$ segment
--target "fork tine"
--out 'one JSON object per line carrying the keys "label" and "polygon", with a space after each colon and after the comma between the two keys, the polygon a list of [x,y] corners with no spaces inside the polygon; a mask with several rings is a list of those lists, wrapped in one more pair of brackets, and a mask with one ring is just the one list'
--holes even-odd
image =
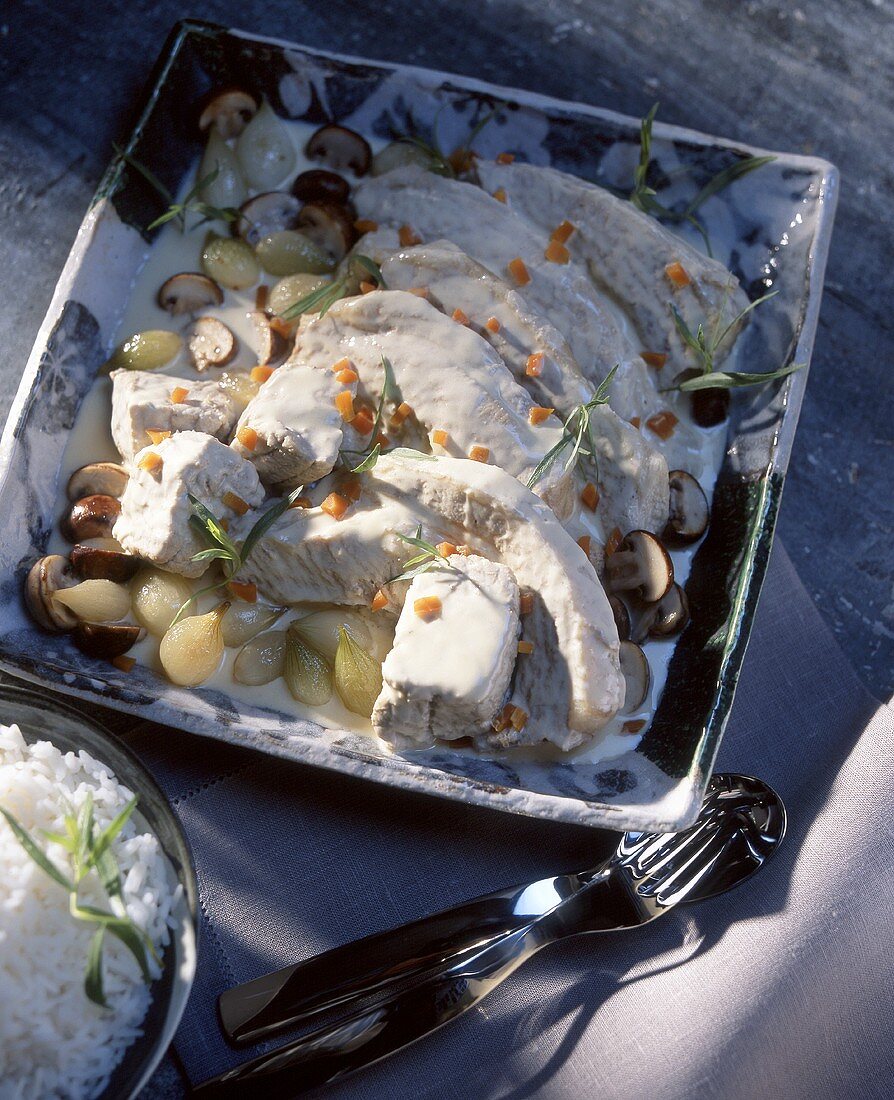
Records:
{"label": "fork tine", "polygon": [[[713,832],[707,839],[703,845],[689,855],[683,864],[675,868],[665,877],[659,876],[643,883],[637,888],[637,892],[643,897],[659,897],[664,905],[674,904],[696,887],[706,874],[711,871],[728,846],[731,838],[728,834]],[[668,888],[677,887],[670,895],[667,894]]]}
{"label": "fork tine", "polygon": [[706,831],[716,830],[716,822],[709,819],[681,834],[666,834],[642,853],[636,861],[637,870],[644,874],[653,875],[659,872],[668,864],[679,858],[681,854],[702,838]]}

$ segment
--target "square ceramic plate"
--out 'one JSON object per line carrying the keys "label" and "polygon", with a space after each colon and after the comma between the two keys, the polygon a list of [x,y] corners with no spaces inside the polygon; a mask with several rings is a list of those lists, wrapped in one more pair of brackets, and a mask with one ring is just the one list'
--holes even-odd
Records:
{"label": "square ceramic plate", "polygon": [[[54,689],[169,725],[397,786],[534,816],[617,829],[680,829],[695,817],[728,715],[769,553],[782,487],[808,371],[802,370],[780,384],[735,398],[726,455],[716,488],[709,534],[697,550],[687,585],[693,620],[678,642],[652,725],[636,750],[596,765],[573,757],[550,763],[486,758],[442,746],[401,756],[357,734],[326,730],[283,713],[236,702],[215,689],[177,689],[138,667],[129,674],[81,655],[64,636],[47,636],[32,624],[21,602],[22,581],[31,563],[44,553],[56,516],[60,462],[81,401],[109,351],[132,279],[145,256],[147,241],[139,229],[160,212],[156,194],[117,161],[111,165],[75,242],[25,372],[0,445],[0,511],[6,518],[0,536],[0,663],[6,670]],[[533,163],[550,164],[594,181],[628,186],[638,151],[639,120],[455,76],[331,55],[206,24],[187,22],[175,27],[152,76],[147,102],[127,146],[174,191],[199,151],[192,125],[195,103],[210,87],[237,83],[264,94],[280,114],[318,124],[331,119],[385,139],[412,126],[425,134],[437,119],[438,136],[447,150],[461,143],[474,121],[499,100],[509,106],[475,141],[483,156],[510,148]],[[780,293],[754,314],[743,353],[751,371],[810,359],[837,192],[837,172],[822,160],[778,153],[775,162],[733,184],[701,208],[716,255],[734,271],[753,298],[771,287]],[[655,129],[656,185],[665,204],[690,196],[718,171],[757,150],[660,124]]]}

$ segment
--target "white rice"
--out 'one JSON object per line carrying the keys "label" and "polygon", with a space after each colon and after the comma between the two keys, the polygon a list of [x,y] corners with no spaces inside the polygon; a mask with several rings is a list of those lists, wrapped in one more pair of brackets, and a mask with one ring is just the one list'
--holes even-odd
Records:
{"label": "white rice", "polygon": [[[142,1034],[141,1027],[152,997],[132,955],[113,936],[105,936],[102,960],[104,987],[108,1010],[89,1002],[84,989],[85,964],[94,927],[70,917],[67,892],[44,873],[24,851],[5,819],[0,815],[0,1100],[78,1100],[99,1095],[127,1048]],[[0,804],[13,814],[62,870],[70,874],[67,853],[44,839],[40,831],[64,832],[65,801],[76,813],[92,790],[97,825],[106,827],[133,795],[107,768],[84,751],[63,753],[46,740],[28,746],[17,726],[0,726]],[[159,954],[168,941],[172,907],[181,888],[172,889],[172,875],[157,838],[141,828],[133,816],[112,846],[122,874],[124,899],[129,916],[149,935]],[[81,887],[80,900],[108,911],[108,899],[92,873]]]}

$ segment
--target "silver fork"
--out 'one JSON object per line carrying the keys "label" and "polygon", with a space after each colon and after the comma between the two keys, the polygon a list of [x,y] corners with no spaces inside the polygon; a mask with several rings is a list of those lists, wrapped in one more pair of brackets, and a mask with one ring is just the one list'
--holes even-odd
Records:
{"label": "silver fork", "polygon": [[625,833],[609,862],[589,871],[549,878],[494,893],[398,929],[372,936],[229,990],[219,998],[223,1029],[236,1041],[251,1041],[349,1003],[373,998],[341,1020],[322,1027],[198,1086],[195,1093],[204,1097],[242,1096],[247,1085],[262,1088],[265,1098],[289,1097],[347,1074],[391,1054],[471,1008],[542,947],[571,935],[631,928],[648,923],[678,904],[714,896],[749,878],[773,854],[785,833],[785,810],[779,797],[761,781],[738,775],[714,775],[699,815],[693,827],[681,833]]}

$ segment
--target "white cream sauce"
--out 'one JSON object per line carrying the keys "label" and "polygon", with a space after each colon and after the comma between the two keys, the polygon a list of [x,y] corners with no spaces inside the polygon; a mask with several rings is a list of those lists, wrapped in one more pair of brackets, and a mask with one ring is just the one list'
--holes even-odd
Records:
{"label": "white cream sauce", "polygon": [[[228,228],[219,223],[188,228],[184,234],[174,223],[167,223],[145,254],[145,259],[131,285],[112,347],[140,330],[180,328],[179,320],[158,306],[156,295],[163,282],[177,271],[201,271],[201,253],[207,232],[228,233]],[[635,748],[647,727],[634,734],[623,732],[624,723],[639,720],[649,721],[661,697],[675,640],[646,642],[644,647],[652,675],[650,692],[641,710],[612,718],[599,740],[566,754],[551,744],[507,749],[505,758],[548,761],[572,758],[590,763],[611,759]],[[263,686],[244,686],[233,679],[233,667],[238,650],[227,650],[219,669],[203,686],[221,691],[252,706],[271,708],[334,730],[345,730],[374,737],[369,720],[347,711],[335,695],[324,707],[310,708],[293,699],[282,678]],[[83,400],[63,457],[59,483],[64,498],[64,486],[73,471],[90,462],[120,460],[110,433],[111,382],[101,375]],[[238,352],[226,369],[249,369],[257,363],[255,330],[250,315],[255,309],[256,286],[242,291],[226,290],[223,305],[202,311],[223,321],[237,336]],[[698,459],[704,464],[700,481],[709,501],[726,446],[726,425],[697,433],[705,442]],[[313,128],[302,122],[284,122],[296,150],[296,163],[287,179],[278,185],[285,188],[296,173],[318,165],[307,160],[302,150]],[[588,533],[596,544],[603,544],[606,535],[596,515],[579,505],[567,526],[575,538]],[[370,617],[377,657],[383,658],[391,647],[395,622],[394,618]],[[158,639],[149,635],[129,651],[138,662],[164,676],[158,658]],[[671,551],[677,583],[684,584],[689,572],[694,548]],[[184,355],[162,369],[181,376],[208,380],[211,374],[195,374]],[[633,339],[628,318],[621,309],[607,302],[611,318],[626,335]],[[67,555],[70,546],[57,531],[51,536],[48,552]],[[278,630],[313,606],[292,609],[274,625]],[[198,600],[199,611],[209,610],[218,602],[215,594]],[[181,198],[194,182],[190,172],[180,191]],[[271,287],[278,279],[262,272],[261,281]],[[383,142],[372,139],[374,151]]]}

